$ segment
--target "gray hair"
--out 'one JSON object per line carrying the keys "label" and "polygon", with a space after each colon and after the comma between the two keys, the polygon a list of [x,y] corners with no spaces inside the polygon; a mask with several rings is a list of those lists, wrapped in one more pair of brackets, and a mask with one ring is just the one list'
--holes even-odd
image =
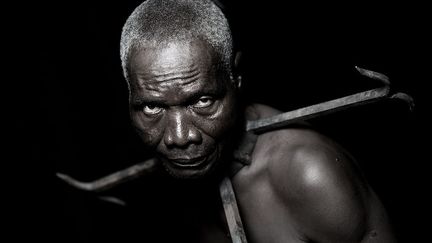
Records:
{"label": "gray hair", "polygon": [[218,60],[231,77],[231,67],[233,51],[232,37],[227,19],[219,8],[211,0],[147,0],[138,6],[128,18],[123,28],[120,45],[120,54],[124,76],[129,84],[130,80],[129,63],[130,56],[132,51],[147,46],[155,47],[165,45],[170,42],[175,41],[188,41],[198,39],[205,41],[212,47],[219,60]]}

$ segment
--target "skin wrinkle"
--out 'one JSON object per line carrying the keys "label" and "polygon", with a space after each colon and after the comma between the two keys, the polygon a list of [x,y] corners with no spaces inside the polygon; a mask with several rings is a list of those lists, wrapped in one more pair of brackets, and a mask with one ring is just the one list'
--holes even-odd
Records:
{"label": "skin wrinkle", "polygon": [[[172,86],[178,86],[182,84],[192,83],[197,83],[196,80],[187,80],[191,73],[197,73],[198,79],[203,78],[203,76],[216,76],[215,74],[216,62],[212,63],[205,62],[205,63],[198,62],[194,63],[186,63],[183,61],[189,58],[195,59],[214,60],[214,55],[209,48],[202,50],[201,56],[199,56],[191,50],[187,43],[183,42],[178,43],[171,43],[162,48],[152,48],[148,47],[141,50],[137,50],[133,55],[132,59],[136,59],[142,61],[146,65],[146,69],[141,70],[133,67],[138,62],[131,62],[131,69],[135,69],[132,75],[131,89],[136,89],[141,92],[143,97],[147,91],[155,90],[159,92],[165,91],[172,88]],[[154,82],[153,78],[162,74],[171,74],[174,76],[180,76],[183,74],[189,74],[171,82],[164,84]],[[156,98],[161,98],[160,102],[166,102],[163,95],[152,94]],[[175,94],[169,94],[165,97],[175,97]],[[148,51],[154,53],[153,55],[145,55]],[[194,41],[196,42],[202,45],[202,41]],[[186,70],[187,67],[192,68],[192,70]],[[177,92],[181,92],[182,90],[178,88]],[[207,65],[211,66],[211,68],[205,67]],[[219,89],[222,85],[218,83]],[[134,94],[132,94],[132,98],[135,99]],[[144,80],[140,78],[144,76]],[[159,50],[155,53],[154,50]],[[192,56],[188,56],[190,53]],[[146,101],[144,98],[142,101]],[[211,92],[210,90],[206,92]]]}
{"label": "skin wrinkle", "polygon": [[173,83],[169,85],[165,86],[164,84],[155,84],[150,86],[144,85],[142,87],[135,89],[132,95],[132,104],[138,105],[148,103],[160,103],[160,105],[179,106],[185,106],[199,98],[203,96],[208,95],[212,96],[216,98],[223,98],[221,95],[224,91],[220,84],[214,87],[204,85],[201,80],[198,79],[190,83],[183,85],[184,84]]}
{"label": "skin wrinkle", "polygon": [[[136,73],[139,85],[150,84],[165,82],[174,81],[178,79],[182,81],[183,84],[186,84],[190,82],[194,81],[199,74],[198,67],[194,66],[189,67],[185,67],[185,70],[180,70],[173,72],[162,73],[158,74],[158,70],[147,70],[149,71],[141,74],[139,73]],[[148,74],[151,73],[151,75]]]}
{"label": "skin wrinkle", "polygon": [[[196,178],[207,174],[215,168],[230,140],[231,130],[236,122],[236,103],[234,98],[236,86],[234,84],[228,85],[227,75],[222,75],[217,68],[215,56],[211,48],[207,44],[200,41],[192,41],[188,43],[171,43],[165,47],[155,48],[144,48],[135,53],[131,62],[131,117],[145,144],[155,150],[157,155],[168,172],[176,177],[187,178]],[[204,165],[180,167],[176,163],[175,159],[184,159],[188,165],[187,159],[204,158]],[[203,102],[204,106],[199,106],[199,102]],[[144,113],[145,107],[150,113]],[[156,109],[156,113],[151,113],[152,110]]]}
{"label": "skin wrinkle", "polygon": [[[127,21],[122,33],[121,56],[124,73],[129,85],[130,112],[133,124],[144,142],[161,162],[169,174],[177,178],[201,178],[213,184],[228,171],[235,147],[241,143],[245,115],[238,91],[240,80],[237,71],[237,61],[232,54],[232,43],[228,23],[221,12],[207,0],[200,1],[188,0],[177,1],[165,0],[150,0],[142,4]],[[338,157],[340,150],[328,139],[294,126],[272,132],[274,137],[267,133],[258,135],[251,162],[231,177],[249,242],[357,242],[365,223],[361,216],[366,213],[361,203],[381,213],[381,218],[367,218],[369,226],[379,232],[375,240],[362,242],[392,242],[383,210],[377,206],[377,201],[370,201],[370,197],[362,197],[370,190],[366,183],[356,178],[347,158],[343,157],[334,164],[335,157],[315,148],[334,148]],[[187,188],[165,201],[173,211],[188,212],[179,201],[186,199],[202,205],[205,211],[214,209],[202,201],[203,195]],[[281,113],[269,107],[254,104],[257,119]],[[178,217],[167,218],[170,224],[183,224],[195,218],[186,213]],[[292,154],[302,148],[305,155],[293,158]],[[214,173],[216,166],[223,163],[218,172]],[[206,158],[197,164],[201,155]],[[188,11],[184,11],[183,6],[190,6]],[[188,164],[188,159],[198,159]],[[188,184],[203,184],[199,181]],[[170,227],[162,217],[165,226]],[[200,108],[197,104],[207,104]],[[171,194],[164,190],[163,194]]]}
{"label": "skin wrinkle", "polygon": [[[195,90],[200,88],[196,86],[200,86],[198,82],[200,77],[194,77],[196,78],[190,80],[178,79],[170,81],[162,82],[156,83],[158,84],[152,83],[147,83],[142,85],[144,90],[150,91],[161,92],[165,92],[170,89],[178,89],[180,92],[182,88],[183,89],[192,90],[195,85]],[[189,92],[193,94],[193,91]]]}

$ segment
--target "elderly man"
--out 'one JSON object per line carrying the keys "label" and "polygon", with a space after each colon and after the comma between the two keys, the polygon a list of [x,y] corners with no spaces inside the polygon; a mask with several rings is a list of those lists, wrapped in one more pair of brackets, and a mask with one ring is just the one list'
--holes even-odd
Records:
{"label": "elderly man", "polygon": [[[279,114],[278,110],[261,104],[244,105],[239,99],[241,78],[237,70],[239,59],[233,48],[232,38],[227,20],[219,8],[209,0],[148,0],[136,8],[124,26],[121,41],[121,57],[124,73],[130,90],[130,113],[133,124],[145,144],[165,170],[159,173],[160,178],[174,181],[152,191],[162,190],[164,195],[149,196],[149,201],[160,201],[167,213],[157,213],[159,221],[167,235],[159,235],[161,241],[166,240],[209,242],[229,242],[226,222],[209,212],[221,212],[221,207],[210,194],[217,193],[214,186],[227,176],[231,179],[248,242],[395,242],[384,208],[359,171],[353,158],[337,144],[328,138],[314,131],[306,124],[300,124],[269,132],[257,134],[243,132],[245,120],[253,120]],[[181,232],[182,236],[174,234],[170,239],[170,232]],[[150,216],[141,220],[152,220]]]}

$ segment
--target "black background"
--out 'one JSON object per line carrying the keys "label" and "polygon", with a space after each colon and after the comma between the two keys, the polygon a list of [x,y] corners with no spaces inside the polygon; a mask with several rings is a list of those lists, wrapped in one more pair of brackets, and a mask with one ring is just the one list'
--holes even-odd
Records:
{"label": "black background", "polygon": [[[389,76],[394,88],[411,94],[416,102],[416,109],[411,113],[404,103],[393,101],[357,108],[311,121],[317,128],[345,146],[358,158],[367,177],[388,210],[401,242],[414,242],[428,238],[427,224],[429,211],[426,201],[428,194],[428,152],[430,138],[427,132],[426,114],[429,58],[427,33],[430,29],[424,5],[381,5],[363,2],[341,5],[303,3],[305,4],[234,1],[227,4],[236,40],[243,52],[242,67],[245,99],[270,105],[286,111],[378,86],[379,83],[362,78],[354,70],[354,65],[380,72]],[[94,223],[109,218],[106,214],[92,212],[85,200],[76,199],[80,194],[68,188],[53,175],[58,171],[72,175],[83,180],[90,180],[140,161],[146,155],[129,124],[127,101],[127,87],[122,75],[119,56],[119,41],[121,28],[128,15],[141,1],[124,1],[113,3],[101,1],[75,2],[20,3],[5,7],[8,32],[5,39],[11,41],[12,57],[8,60],[12,67],[4,72],[14,87],[6,91],[7,106],[11,107],[14,125],[12,142],[17,144],[11,164],[18,166],[19,175],[13,174],[13,203],[11,225],[16,231],[15,238],[52,240],[58,242],[89,241],[92,230],[98,230]]]}

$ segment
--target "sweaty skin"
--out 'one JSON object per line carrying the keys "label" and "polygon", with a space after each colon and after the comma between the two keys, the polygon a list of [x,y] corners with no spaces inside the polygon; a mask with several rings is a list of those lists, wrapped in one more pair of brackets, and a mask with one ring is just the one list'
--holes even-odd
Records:
{"label": "sweaty skin", "polygon": [[220,74],[211,52],[204,42],[197,41],[192,43],[170,43],[162,48],[146,48],[134,53],[131,59],[131,65],[132,81],[130,87],[130,111],[133,123],[139,132],[145,144],[154,149],[167,171],[175,177],[184,178],[198,178],[213,170],[229,145],[230,135],[237,118],[234,83],[226,78],[229,74]]}
{"label": "sweaty skin", "polygon": [[[242,217],[250,242],[360,242],[364,243],[381,242],[396,242],[391,230],[385,211],[377,197],[362,177],[353,160],[341,147],[329,139],[309,129],[289,128],[266,133],[259,136],[252,157],[252,163],[238,172],[233,179],[233,186],[235,190]],[[281,112],[264,105],[252,105],[260,117],[267,117]]]}
{"label": "sweaty skin", "polygon": [[[252,157],[251,165],[243,167],[232,179],[244,226],[249,242],[256,243],[289,242],[361,242],[365,243],[380,242],[395,242],[391,232],[386,214],[380,202],[359,173],[352,158],[340,147],[329,139],[307,128],[287,128],[259,135]],[[236,102],[238,83],[227,74],[220,71],[210,47],[203,42],[193,42],[171,43],[158,47],[147,47],[134,51],[131,57],[130,110],[132,120],[145,144],[153,149],[167,171],[175,178],[205,178],[214,172],[230,152],[230,141],[233,141],[233,129],[242,112]],[[230,242],[226,236],[226,227],[219,222],[199,224],[201,214],[196,211],[205,209],[205,204],[199,207],[185,207],[181,210],[190,210],[189,215],[195,215],[197,223],[205,233],[201,242]],[[280,113],[279,111],[263,105],[253,105],[247,109],[252,108],[261,118]],[[189,200],[199,206],[201,194],[191,193],[190,198],[178,200]]]}

